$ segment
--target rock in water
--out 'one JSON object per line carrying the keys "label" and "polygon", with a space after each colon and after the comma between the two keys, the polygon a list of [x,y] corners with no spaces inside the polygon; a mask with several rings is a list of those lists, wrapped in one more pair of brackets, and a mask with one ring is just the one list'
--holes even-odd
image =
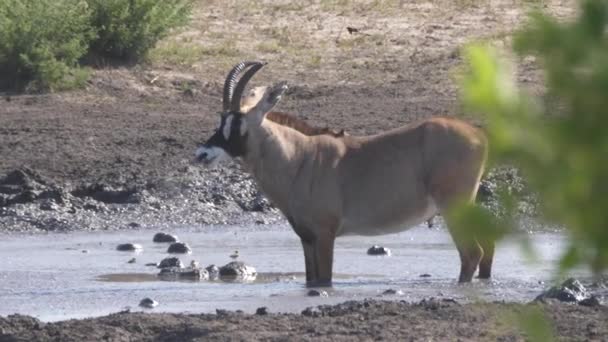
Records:
{"label": "rock in water", "polygon": [[267,315],[268,313],[267,307],[258,307],[256,311],[256,315]]}
{"label": "rock in water", "polygon": [[308,291],[307,295],[311,297],[327,297],[329,296],[327,292],[325,291],[321,291],[313,289],[312,289]]}
{"label": "rock in water", "polygon": [[578,303],[591,297],[583,285],[577,280],[573,278],[570,278],[565,281],[559,286],[554,286],[537,296],[535,300],[541,300],[549,298],[552,299],[556,299],[563,302],[569,302]]}
{"label": "rock in water", "polygon": [[178,268],[184,268],[184,265],[179,258],[175,257],[166,257],[168,258],[163,259],[157,267],[158,268],[169,268],[173,267]]}
{"label": "rock in water", "polygon": [[178,240],[177,236],[169,234],[162,232],[158,232],[160,233],[155,234],[153,238],[153,242],[158,243],[171,243],[178,242]]}
{"label": "rock in water", "polygon": [[600,300],[597,296],[593,295],[592,295],[588,298],[586,298],[578,302],[579,305],[592,307],[596,307],[602,305],[602,304]]}
{"label": "rock in water", "polygon": [[209,273],[210,278],[215,278],[219,277],[219,267],[213,264],[208,266],[204,269]]}
{"label": "rock in water", "polygon": [[390,253],[390,249],[376,245],[370,247],[367,252],[368,255],[381,255],[390,256],[391,252]]}
{"label": "rock in water", "polygon": [[383,292],[383,295],[396,295],[400,296],[404,294],[402,290],[388,289]]}
{"label": "rock in water", "polygon": [[209,278],[209,274],[206,270],[198,268],[190,268],[192,267],[184,268],[171,267],[167,268],[162,268],[158,276],[164,280],[191,280],[195,281],[202,280],[206,280]]}
{"label": "rock in water", "polygon": [[224,266],[219,269],[219,277],[229,277],[239,278],[241,277],[246,278],[251,277],[255,277],[257,274],[256,270],[251,266],[246,265],[244,262],[238,261],[233,261]]}
{"label": "rock in water", "polygon": [[170,245],[167,251],[168,253],[175,254],[188,254],[192,252],[192,251],[189,246],[185,243],[181,242],[175,242]]}
{"label": "rock in water", "polygon": [[156,301],[150,298],[145,298],[141,300],[139,304],[140,307],[149,308],[153,308],[159,305],[160,304]]}
{"label": "rock in water", "polygon": [[116,250],[121,251],[139,251],[143,250],[143,247],[141,245],[137,244],[130,243],[126,243],[124,244],[119,244],[116,248]]}

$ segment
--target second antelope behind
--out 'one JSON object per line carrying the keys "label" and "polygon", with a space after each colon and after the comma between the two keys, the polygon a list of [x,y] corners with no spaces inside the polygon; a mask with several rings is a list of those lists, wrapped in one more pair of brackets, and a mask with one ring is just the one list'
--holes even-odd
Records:
{"label": "second antelope behind", "polygon": [[[285,83],[254,89],[243,98],[243,92],[248,82],[265,64],[258,62],[241,62],[230,71],[224,84],[223,109],[219,129],[196,152],[196,160],[206,165],[212,165],[227,157],[238,158],[255,179],[260,188],[283,213],[301,240],[304,252],[307,284],[311,286],[331,285],[334,244],[336,237],[347,234],[372,235],[396,233],[423,222],[437,213],[444,213],[457,201],[474,201],[487,157],[487,139],[480,130],[462,121],[449,118],[432,118],[372,136],[353,136],[335,133],[330,130],[314,129],[295,118],[281,113],[283,120],[272,119],[277,115],[271,111],[287,89]],[[495,242],[464,234],[455,234],[453,227],[447,222],[454,242],[459,252],[461,264],[458,282],[469,282],[479,266],[479,278],[490,278]]]}

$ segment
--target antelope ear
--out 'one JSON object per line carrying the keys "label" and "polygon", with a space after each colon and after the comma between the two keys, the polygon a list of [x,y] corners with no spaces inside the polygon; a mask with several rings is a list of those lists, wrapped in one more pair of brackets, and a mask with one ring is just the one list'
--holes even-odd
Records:
{"label": "antelope ear", "polygon": [[281,82],[272,87],[266,87],[263,94],[261,98],[253,108],[248,112],[247,117],[249,121],[257,125],[260,125],[264,119],[267,113],[271,111],[280,100],[282,96],[288,88],[288,87],[286,82]]}
{"label": "antelope ear", "polygon": [[241,102],[241,106],[240,108],[242,113],[248,113],[262,98],[267,87],[261,86],[252,89],[244,96],[242,97]]}

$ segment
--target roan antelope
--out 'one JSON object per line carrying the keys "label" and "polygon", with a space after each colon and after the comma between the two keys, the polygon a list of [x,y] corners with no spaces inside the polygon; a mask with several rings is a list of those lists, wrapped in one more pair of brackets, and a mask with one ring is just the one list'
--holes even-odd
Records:
{"label": "roan antelope", "polygon": [[[241,62],[231,70],[225,82],[221,123],[215,134],[196,151],[196,161],[211,165],[228,156],[241,159],[244,166],[254,177],[263,191],[285,216],[300,239],[304,250],[307,285],[331,285],[334,243],[335,237],[347,234],[376,235],[400,232],[424,221],[437,213],[443,213],[458,200],[474,201],[487,157],[487,139],[480,130],[460,120],[436,117],[371,136],[352,136],[321,129],[303,130],[299,120],[287,115],[279,122],[272,120],[270,112],[288,88],[283,82],[271,87],[257,87],[242,99],[242,94],[248,82],[264,64],[259,62]],[[460,282],[469,282],[479,265],[479,278],[490,278],[495,243],[464,234],[455,234],[453,227],[450,231],[461,258]],[[243,70],[247,70],[237,84],[236,79]]]}

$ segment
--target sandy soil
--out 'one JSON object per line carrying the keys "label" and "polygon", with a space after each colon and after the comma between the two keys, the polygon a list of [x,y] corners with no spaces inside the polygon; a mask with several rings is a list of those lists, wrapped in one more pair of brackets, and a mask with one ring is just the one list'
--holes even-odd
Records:
{"label": "sandy soil", "polygon": [[[434,115],[460,115],[455,77],[462,64],[460,50],[465,43],[485,38],[500,47],[510,45],[509,33],[525,20],[525,1],[509,0],[467,1],[400,1],[394,0],[354,1],[328,0],[300,1],[211,0],[198,3],[192,24],[158,45],[149,64],[132,68],[111,68],[96,70],[85,90],[55,94],[2,94],[0,108],[0,175],[13,175],[0,181],[0,232],[67,231],[72,230],[128,228],[166,224],[198,224],[236,222],[244,218],[261,223],[281,218],[268,203],[264,203],[251,179],[234,165],[224,170],[202,171],[187,164],[198,144],[205,140],[216,127],[223,79],[228,69],[242,59],[259,59],[271,62],[254,80],[259,85],[286,79],[292,87],[278,109],[295,113],[317,125],[345,129],[351,134],[369,134]],[[510,317],[527,307],[519,304],[466,304],[428,301],[422,304],[361,302],[308,311],[306,315],[282,315],[252,316],[235,313],[216,315],[183,315],[122,313],[101,318],[45,324],[29,317],[15,316],[0,319],[0,341],[62,340],[234,340],[351,339],[426,340],[522,340],[526,337]],[[542,307],[554,323],[555,335],[564,340],[605,340],[608,336],[606,307],[592,308],[553,303]],[[541,78],[531,58],[521,61],[517,78],[534,92],[542,92]],[[574,14],[573,1],[540,1],[542,8],[563,19]],[[357,29],[351,35],[346,27]]]}

